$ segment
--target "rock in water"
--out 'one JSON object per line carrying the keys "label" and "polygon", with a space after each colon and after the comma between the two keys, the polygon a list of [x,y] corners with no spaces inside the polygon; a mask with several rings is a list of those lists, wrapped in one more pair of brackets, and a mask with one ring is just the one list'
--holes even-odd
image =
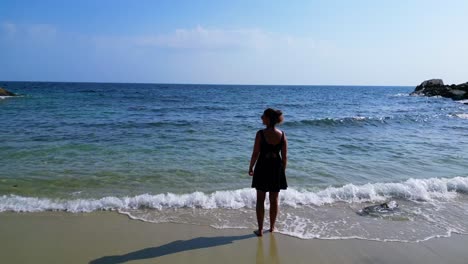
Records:
{"label": "rock in water", "polygon": [[441,79],[432,79],[424,81],[420,84],[420,85],[416,87],[415,91],[418,91],[423,89],[427,87],[436,86],[444,86],[443,80]]}
{"label": "rock in water", "polygon": [[15,96],[17,95],[5,89],[0,87],[0,96]]}
{"label": "rock in water", "polygon": [[398,205],[396,201],[392,201],[381,204],[370,206],[363,208],[356,213],[362,216],[368,215],[373,216],[378,216],[382,214],[392,213],[393,212],[397,211],[399,206]]}
{"label": "rock in water", "polygon": [[441,79],[430,79],[432,80],[427,80],[423,82],[415,88],[414,92],[411,93],[411,95],[437,96],[440,96],[453,99],[454,100],[461,100],[468,99],[468,82],[463,84],[455,85],[456,84],[449,85],[445,85]]}

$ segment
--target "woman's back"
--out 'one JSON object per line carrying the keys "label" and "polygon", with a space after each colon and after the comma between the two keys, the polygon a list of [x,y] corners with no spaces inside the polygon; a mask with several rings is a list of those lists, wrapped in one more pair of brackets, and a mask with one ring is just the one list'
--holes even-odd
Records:
{"label": "woman's back", "polygon": [[278,192],[282,189],[286,189],[287,185],[285,176],[285,172],[280,154],[284,144],[284,134],[282,131],[275,129],[265,129],[263,130],[259,130],[261,141],[260,152],[253,175],[252,187],[265,192]]}
{"label": "woman's back", "polygon": [[271,130],[273,129],[263,129],[262,131],[264,136],[267,143],[272,145],[276,145],[280,143],[283,135],[283,133],[281,130],[277,129]]}

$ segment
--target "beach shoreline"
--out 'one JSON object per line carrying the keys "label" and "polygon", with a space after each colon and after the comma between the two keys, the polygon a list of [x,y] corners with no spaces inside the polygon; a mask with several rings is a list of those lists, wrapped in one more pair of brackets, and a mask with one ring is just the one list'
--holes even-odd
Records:
{"label": "beach shoreline", "polygon": [[0,248],[2,252],[0,259],[2,263],[147,263],[206,263],[222,261],[224,263],[310,263],[312,259],[316,263],[467,263],[468,255],[466,248],[468,244],[468,236],[454,234],[448,238],[436,238],[419,243],[385,242],[352,239],[342,240],[324,240],[318,239],[304,240],[276,233],[266,233],[262,238],[258,238],[248,229],[216,229],[208,226],[168,223],[151,223],[135,220],[115,212],[98,212],[76,214],[61,212],[20,213],[4,212],[0,214]]}
{"label": "beach shoreline", "polygon": [[[287,174],[288,188],[279,195],[280,213],[276,227],[279,232],[300,238],[353,238],[390,241],[417,241],[448,235],[453,232],[468,234],[468,215],[459,212],[468,212],[468,176],[466,168],[468,123],[463,119],[468,110],[464,105],[440,98],[409,97],[412,87],[332,86],[303,86],[293,87],[277,85],[257,87],[247,86],[91,83],[37,83],[5,82],[2,86],[25,97],[2,100],[1,108],[4,115],[19,117],[7,119],[0,126],[2,134],[0,182],[0,212],[63,212],[74,213],[108,211],[126,213],[132,218],[155,223],[169,222],[195,224],[220,228],[256,228],[255,214],[256,194],[247,171],[256,131],[263,127],[260,117],[266,106],[280,108],[286,116],[281,128],[288,137],[289,159]],[[366,215],[357,214],[364,208],[392,201],[398,204],[398,210]],[[282,94],[282,97],[272,97],[263,105],[266,94]]]}

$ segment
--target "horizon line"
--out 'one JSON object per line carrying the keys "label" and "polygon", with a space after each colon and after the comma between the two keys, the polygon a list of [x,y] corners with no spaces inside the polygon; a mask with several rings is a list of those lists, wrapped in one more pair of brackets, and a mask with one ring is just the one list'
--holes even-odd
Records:
{"label": "horizon line", "polygon": [[353,87],[357,86],[380,87],[414,87],[418,85],[383,85],[361,84],[245,84],[213,83],[193,83],[161,82],[116,82],[92,81],[22,81],[0,80],[0,82],[13,82],[22,83],[20,82],[29,83],[76,83],[93,84],[91,83],[98,84],[141,84],[164,85],[196,85],[217,86],[215,85],[222,86],[346,86]]}

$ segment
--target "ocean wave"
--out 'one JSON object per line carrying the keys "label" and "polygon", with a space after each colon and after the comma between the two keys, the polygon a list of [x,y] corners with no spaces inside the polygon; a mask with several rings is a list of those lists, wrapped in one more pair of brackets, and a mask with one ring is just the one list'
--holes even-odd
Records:
{"label": "ocean wave", "polygon": [[[161,210],[179,208],[226,209],[255,208],[255,190],[248,188],[236,190],[226,191],[219,191],[208,194],[201,192],[195,192],[187,194],[175,194],[171,193],[159,194],[144,194],[131,197],[106,197],[98,199],[76,199],[70,200],[46,198],[26,197],[15,195],[6,195],[0,196],[0,212],[7,211],[20,212],[63,211],[76,213],[81,212],[89,212],[101,210],[149,209],[156,209]],[[453,199],[460,193],[468,193],[468,177],[412,179],[399,183],[372,183],[361,185],[348,184],[341,187],[330,187],[317,191],[296,190],[291,188],[283,192],[279,199],[281,203],[291,207],[312,206],[320,206],[343,202],[350,203],[378,202],[393,199],[400,199],[414,201],[436,201],[441,200],[445,201]]]}
{"label": "ocean wave", "polygon": [[230,109],[230,108],[226,106],[207,105],[187,106],[183,106],[177,105],[175,106],[166,106],[153,109],[149,110],[152,112],[158,113],[163,112],[172,112],[177,111],[175,112],[188,111],[192,111],[196,112],[205,111],[225,111]]}
{"label": "ocean wave", "polygon": [[389,95],[391,97],[408,97],[411,95],[408,93],[399,93],[395,94]]}
{"label": "ocean wave", "polygon": [[25,97],[23,96],[25,95],[17,95],[15,96],[0,96],[0,100],[11,98]]}
{"label": "ocean wave", "polygon": [[198,121],[190,121],[180,120],[178,121],[158,121],[144,122],[140,121],[140,122],[131,121],[123,122],[94,122],[90,123],[80,122],[66,122],[62,121],[59,123],[63,126],[78,126],[86,128],[118,128],[122,129],[127,128],[141,128],[164,127],[168,126],[181,127],[187,127],[191,126],[195,123],[198,123]]}
{"label": "ocean wave", "polygon": [[458,113],[460,114],[455,114],[456,117],[463,119],[468,119],[468,113]]}
{"label": "ocean wave", "polygon": [[380,117],[376,118],[372,117],[356,116],[355,117],[333,118],[309,119],[302,120],[298,121],[285,122],[283,126],[289,126],[293,127],[302,126],[328,126],[349,125],[357,125],[376,124],[380,124],[385,123],[393,117]]}
{"label": "ocean wave", "polygon": [[283,126],[290,127],[317,126],[320,127],[347,126],[363,126],[368,125],[377,126],[394,123],[420,123],[429,122],[429,121],[443,118],[447,115],[441,114],[435,114],[431,115],[423,114],[401,114],[403,115],[375,117],[359,116],[336,118],[307,119],[302,120],[285,122]]}
{"label": "ocean wave", "polygon": [[175,109],[181,110],[188,111],[186,110],[200,111],[204,110],[215,111],[220,111],[229,110],[229,107],[224,106],[206,105],[200,105],[202,106],[186,107],[180,107],[180,106]]}

